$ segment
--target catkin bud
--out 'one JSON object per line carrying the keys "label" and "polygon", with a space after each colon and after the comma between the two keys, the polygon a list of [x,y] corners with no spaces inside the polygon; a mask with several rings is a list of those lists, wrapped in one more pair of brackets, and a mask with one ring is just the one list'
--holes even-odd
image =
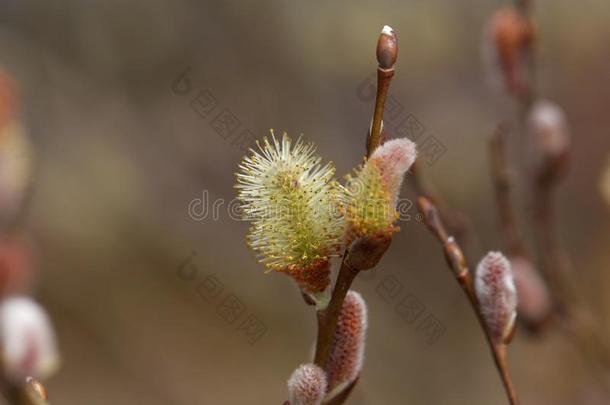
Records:
{"label": "catkin bud", "polygon": [[0,343],[2,351],[3,365],[6,377],[17,383],[22,383],[26,377],[31,376],[37,379],[43,379],[55,372],[59,364],[59,355],[57,351],[54,332],[47,314],[44,309],[31,299],[24,296],[14,296],[3,301],[0,307]]}
{"label": "catkin bud", "polygon": [[288,380],[289,399],[290,405],[319,405],[324,398],[327,388],[327,379],[325,373],[321,368],[313,364],[303,364],[296,369]]}
{"label": "catkin bud", "polygon": [[343,383],[351,383],[359,375],[362,368],[364,356],[366,331],[368,323],[367,316],[367,310],[365,302],[360,294],[350,290],[346,296],[338,319],[338,323],[326,370],[328,381],[328,389],[329,391]]}
{"label": "catkin bud", "polygon": [[397,217],[396,204],[404,176],[415,160],[417,154],[415,144],[407,138],[388,140],[376,149],[362,167],[356,169],[356,177],[348,179],[347,188],[347,210],[346,217],[348,224],[348,240],[352,240],[356,237],[365,236],[371,236],[381,233],[391,234],[395,230],[393,224]]}
{"label": "catkin bud", "polygon": [[376,164],[380,171],[383,181],[386,186],[392,200],[395,204],[398,197],[404,176],[416,159],[417,153],[415,143],[406,138],[391,139],[374,150],[369,160],[371,163]]}
{"label": "catkin bud", "polygon": [[546,100],[542,100],[535,103],[532,108],[528,120],[528,131],[533,142],[534,160],[538,162],[538,166],[537,181],[542,184],[549,184],[554,182],[561,178],[565,173],[567,168],[569,151],[570,139],[569,131],[565,114],[561,108],[554,103]]}
{"label": "catkin bud", "polygon": [[489,333],[495,343],[507,343],[511,338],[516,316],[517,296],[510,263],[502,253],[498,252],[489,252],[479,263],[476,270],[475,289],[479,303],[481,313],[485,320]]}
{"label": "catkin bud", "polygon": [[520,256],[511,258],[511,263],[514,281],[518,296],[518,311],[520,319],[524,320],[528,326],[535,328],[540,326],[547,320],[552,308],[552,303],[549,291],[544,281],[538,273],[531,262],[525,258]]}

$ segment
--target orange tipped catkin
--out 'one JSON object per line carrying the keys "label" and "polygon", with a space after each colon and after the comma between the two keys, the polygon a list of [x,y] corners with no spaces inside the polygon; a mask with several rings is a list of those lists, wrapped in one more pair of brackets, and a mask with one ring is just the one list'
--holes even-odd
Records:
{"label": "orange tipped catkin", "polygon": [[360,294],[354,291],[349,291],[344,302],[338,319],[338,323],[326,370],[328,381],[328,387],[329,391],[341,384],[346,382],[350,383],[359,375],[362,368],[365,346],[365,340],[367,325],[367,310],[365,302]]}

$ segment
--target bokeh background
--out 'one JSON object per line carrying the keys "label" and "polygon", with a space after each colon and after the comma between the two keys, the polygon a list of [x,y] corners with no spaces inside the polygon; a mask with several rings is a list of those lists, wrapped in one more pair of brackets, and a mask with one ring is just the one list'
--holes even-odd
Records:
{"label": "bokeh background", "polygon": [[[315,332],[315,317],[290,279],[280,274],[265,275],[244,242],[247,224],[233,219],[226,207],[234,197],[234,173],[244,152],[236,140],[245,129],[259,138],[273,128],[317,142],[319,152],[345,174],[360,161],[373,104],[357,90],[374,71],[376,39],[383,24],[392,25],[399,37],[400,57],[391,94],[447,151],[425,170],[449,205],[469,215],[477,234],[473,262],[489,250],[502,248],[489,173],[487,141],[498,121],[514,117],[515,104],[488,87],[480,60],[481,36],[486,19],[502,1],[237,1],[0,1],[0,63],[20,85],[22,114],[36,151],[35,183],[25,226],[36,248],[36,296],[49,311],[57,330],[64,363],[60,372],[47,382],[53,404],[280,404],[286,397],[285,381],[295,367],[309,359]],[[404,221],[378,271],[355,283],[369,305],[370,328],[363,374],[349,404],[505,404],[503,390],[475,316],[445,265],[437,244],[419,221]],[[608,335],[610,271],[610,201],[603,200],[602,173],[609,160],[610,96],[610,2],[603,0],[535,1],[534,17],[539,29],[538,80],[540,93],[565,107],[573,134],[573,164],[569,176],[559,189],[558,206],[561,237],[596,315],[598,328]],[[515,383],[525,404],[602,404],[599,387],[575,348],[559,333],[553,331],[534,339],[521,332],[509,349]],[[416,323],[407,323],[395,309],[399,301],[411,293],[446,329],[432,345]],[[216,131],[214,118],[226,108],[240,123],[232,135]],[[251,315],[264,325],[265,333],[253,343],[239,325]],[[190,104],[201,92],[218,103],[209,115],[200,115]],[[387,275],[404,287],[398,298],[389,300],[380,292]],[[237,297],[244,311],[234,322],[224,314],[221,303]],[[183,72],[189,86],[171,87]],[[222,201],[217,217],[212,216],[212,203]],[[200,201],[207,199],[208,217],[204,217]],[[519,211],[526,214],[529,204],[523,199]],[[405,186],[403,197],[413,198],[412,190]]]}

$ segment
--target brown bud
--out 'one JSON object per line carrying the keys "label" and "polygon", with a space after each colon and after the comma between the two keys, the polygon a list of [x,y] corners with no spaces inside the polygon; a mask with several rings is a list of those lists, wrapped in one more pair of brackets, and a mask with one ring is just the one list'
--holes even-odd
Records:
{"label": "brown bud", "polygon": [[382,232],[375,235],[369,236],[364,236],[356,239],[352,244],[349,250],[348,259],[349,264],[353,269],[360,270],[367,270],[376,266],[390,245],[391,241],[391,233],[386,233]]}
{"label": "brown bud", "polygon": [[529,20],[522,14],[512,7],[503,7],[495,12],[490,21],[485,40],[490,42],[494,53],[493,62],[498,65],[502,72],[507,89],[514,93],[522,93],[527,87],[527,80],[524,63],[524,51],[530,47],[534,38],[534,32],[533,27]]}
{"label": "brown bud", "polygon": [[396,63],[398,52],[397,38],[393,29],[385,24],[382,30],[378,41],[376,54],[379,66],[383,69],[392,69]]}

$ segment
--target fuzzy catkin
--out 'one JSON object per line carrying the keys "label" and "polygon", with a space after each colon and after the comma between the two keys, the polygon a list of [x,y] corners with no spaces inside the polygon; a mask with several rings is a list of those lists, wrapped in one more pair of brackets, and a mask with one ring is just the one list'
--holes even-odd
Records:
{"label": "fuzzy catkin", "polygon": [[56,338],[48,316],[45,310],[33,300],[24,296],[14,296],[5,299],[0,306],[0,345],[2,349],[2,356],[5,375],[13,381],[20,383],[28,376],[43,379],[55,372],[59,364],[59,356],[56,345]]}
{"label": "fuzzy catkin", "polygon": [[323,399],[327,389],[327,379],[323,370],[319,367],[313,364],[303,364],[295,370],[287,382],[288,388],[290,405],[319,405]]}
{"label": "fuzzy catkin", "polygon": [[248,243],[268,269],[283,272],[293,276],[302,288],[309,292],[323,291],[330,281],[329,259],[339,254],[345,232],[345,222],[339,206],[342,195],[341,188],[334,178],[335,169],[331,162],[321,166],[321,158],[316,155],[314,144],[306,144],[299,139],[294,143],[285,133],[279,141],[272,133],[271,140],[264,138],[257,151],[251,150],[251,155],[244,158],[239,166],[240,170],[236,175],[238,194],[244,218],[251,222]]}
{"label": "fuzzy catkin", "polygon": [[346,195],[347,204],[346,217],[348,224],[348,240],[363,236],[373,236],[380,233],[390,234],[396,230],[393,224],[397,218],[396,205],[400,189],[404,176],[415,160],[417,154],[415,144],[406,138],[389,140],[374,151],[368,160],[360,167],[356,169],[354,177],[349,176],[346,188]]}
{"label": "fuzzy catkin", "polygon": [[494,342],[499,343],[506,342],[510,337],[516,316],[517,296],[510,263],[502,253],[498,252],[489,252],[479,263],[476,270],[475,287],[476,294],[479,302],[481,312],[486,322],[487,327]]}

